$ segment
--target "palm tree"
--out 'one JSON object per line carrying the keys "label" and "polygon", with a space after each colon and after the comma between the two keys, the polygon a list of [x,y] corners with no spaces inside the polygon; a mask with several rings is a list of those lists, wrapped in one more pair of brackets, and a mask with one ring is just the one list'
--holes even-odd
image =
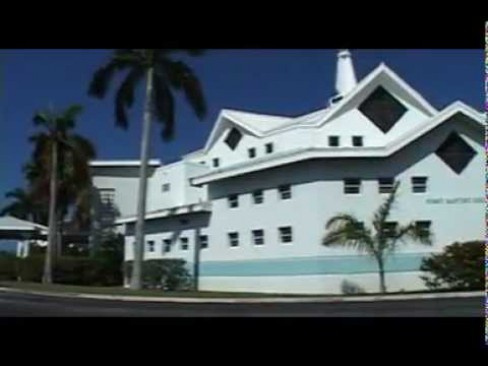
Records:
{"label": "palm tree", "polygon": [[206,115],[206,103],[200,83],[192,69],[184,62],[172,59],[172,53],[184,52],[192,56],[201,55],[201,50],[153,49],[125,49],[114,51],[108,63],[96,71],[89,86],[89,95],[99,98],[104,97],[113,78],[117,72],[127,72],[126,77],[118,89],[115,99],[115,117],[116,125],[123,128],[128,128],[127,110],[133,105],[135,88],[145,79],[145,97],[140,155],[140,170],[138,196],[134,267],[131,280],[131,289],[140,289],[143,257],[144,229],[144,223],[146,208],[147,180],[147,168],[153,113],[156,121],[160,123],[162,128],[162,139],[167,140],[173,139],[175,109],[173,91],[182,91],[197,116],[201,119]]}
{"label": "palm tree", "polygon": [[82,111],[82,107],[78,105],[73,105],[56,114],[52,109],[41,111],[35,114],[33,120],[34,124],[44,129],[29,138],[34,145],[32,161],[28,170],[33,197],[40,199],[45,196],[49,197],[48,245],[47,246],[43,280],[44,283],[52,283],[52,262],[58,234],[57,226],[66,214],[70,203],[74,203],[80,192],[91,184],[89,169],[89,161],[95,157],[95,150],[87,139],[72,132],[76,124],[76,119]]}
{"label": "palm tree", "polygon": [[380,293],[386,293],[385,276],[385,264],[387,257],[395,251],[398,243],[417,242],[426,245],[432,245],[432,234],[430,230],[421,229],[414,221],[402,226],[398,225],[391,225],[388,221],[392,208],[396,198],[399,182],[397,182],[392,191],[388,197],[375,213],[372,222],[372,229],[366,228],[362,222],[351,214],[340,214],[333,217],[327,222],[326,227],[328,231],[322,241],[323,246],[340,246],[352,248],[361,252],[365,252],[374,258],[378,265],[380,281]]}
{"label": "palm tree", "polygon": [[15,200],[3,208],[0,212],[0,216],[9,215],[20,219],[34,221],[33,215],[34,217],[35,206],[33,202],[32,197],[22,188],[17,188],[11,191],[10,191],[5,194],[5,198],[12,199]]}

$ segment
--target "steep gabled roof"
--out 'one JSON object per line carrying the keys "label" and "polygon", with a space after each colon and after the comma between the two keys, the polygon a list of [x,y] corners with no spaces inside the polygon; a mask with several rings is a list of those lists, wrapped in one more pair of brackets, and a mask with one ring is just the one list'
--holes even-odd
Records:
{"label": "steep gabled roof", "polygon": [[223,109],[219,115],[205,147],[205,153],[211,147],[229,123],[238,126],[255,136],[261,137],[281,133],[288,130],[306,127],[319,127],[328,122],[333,120],[346,111],[357,106],[377,87],[381,85],[398,96],[402,100],[419,110],[425,115],[427,119],[435,115],[439,112],[424,98],[386,65],[382,63],[358,83],[343,99],[329,107],[297,117],[291,117],[261,114],[228,109]]}
{"label": "steep gabled roof", "polygon": [[282,152],[272,155],[265,156],[226,167],[214,170],[201,176],[195,177],[191,180],[193,185],[201,185],[209,182],[271,168],[304,160],[319,158],[369,158],[388,157],[402,149],[409,144],[420,138],[451,118],[457,114],[461,114],[468,118],[466,120],[472,122],[482,130],[485,125],[486,116],[461,102],[458,101],[453,103],[437,114],[413,131],[411,130],[392,140],[383,146],[369,147],[342,147],[334,148],[306,147]]}

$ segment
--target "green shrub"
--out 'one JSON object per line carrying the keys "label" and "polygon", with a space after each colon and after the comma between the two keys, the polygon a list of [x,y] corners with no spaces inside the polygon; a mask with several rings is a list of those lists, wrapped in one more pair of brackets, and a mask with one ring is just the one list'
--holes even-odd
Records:
{"label": "green shrub", "polygon": [[448,288],[458,290],[481,290],[485,288],[485,275],[484,271],[485,245],[484,241],[473,241],[462,243],[455,243],[446,247],[442,253],[435,254],[428,258],[424,258],[420,269],[428,274],[421,277],[428,288],[433,289]]}
{"label": "green shrub", "polygon": [[[191,285],[191,277],[186,267],[186,262],[181,259],[160,259],[158,260],[147,260],[143,262],[142,275],[142,286],[145,288],[158,288],[169,291],[175,291],[188,290]],[[129,278],[131,277],[132,269],[132,261],[127,261],[125,264],[125,270]]]}
{"label": "green shrub", "polygon": [[4,252],[0,252],[0,281],[12,281],[17,279],[17,268],[18,262],[16,256],[10,253]]}
{"label": "green shrub", "polygon": [[42,280],[44,266],[45,256],[43,255],[29,255],[27,258],[18,258],[18,276],[21,281],[28,282],[41,282]]}

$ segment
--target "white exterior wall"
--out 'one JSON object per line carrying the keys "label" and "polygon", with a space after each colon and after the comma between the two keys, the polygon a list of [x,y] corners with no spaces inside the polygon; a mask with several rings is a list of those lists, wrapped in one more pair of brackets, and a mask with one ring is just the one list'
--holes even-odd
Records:
{"label": "white exterior wall", "polygon": [[116,204],[118,212],[120,217],[132,215],[136,212],[138,184],[138,177],[108,176],[93,175],[93,185],[98,189],[115,189],[115,196],[114,201]]}
{"label": "white exterior wall", "polygon": [[[396,207],[390,219],[404,225],[412,220],[431,220],[434,234],[434,247],[425,247],[417,244],[401,247],[398,253],[407,255],[440,251],[445,246],[457,241],[482,240],[484,233],[483,167],[485,162],[481,132],[451,121],[446,123],[431,133],[388,159],[354,160],[321,160],[304,162],[213,183],[209,192],[213,204],[209,230],[210,246],[207,253],[211,260],[219,262],[258,261],[291,258],[320,258],[357,255],[355,251],[338,248],[326,248],[319,243],[325,232],[325,224],[328,219],[339,212],[350,212],[369,223],[373,213],[386,196],[378,193],[377,177],[395,176],[402,182]],[[206,290],[232,290],[232,286],[240,291],[289,292],[337,292],[340,284],[344,280],[352,278],[367,291],[377,290],[377,275],[345,273],[340,275],[294,276],[281,276],[283,283],[274,286],[279,277],[267,276],[247,276],[241,273],[237,276],[218,275],[206,277],[203,270],[201,285]],[[433,153],[453,129],[457,130],[465,140],[477,151],[477,155],[459,176]],[[387,284],[390,290],[422,288],[424,284],[411,272],[387,273]],[[342,179],[346,177],[358,177],[363,179],[361,195],[344,195]],[[428,176],[428,193],[420,194],[411,192],[411,176]],[[293,244],[279,244],[277,228],[281,226],[293,226]],[[293,196],[291,200],[279,201],[276,186],[291,182]],[[479,202],[452,204],[430,204],[427,199],[452,199],[463,198],[477,198]],[[253,245],[251,235],[253,229],[265,229],[265,243],[262,247]],[[264,189],[264,204],[252,205],[250,192],[256,189]],[[239,232],[240,247],[229,248],[227,232]],[[239,194],[239,207],[232,209],[227,207],[227,194]],[[348,272],[348,258],[344,257],[344,272]],[[262,266],[273,266],[271,262]]]}

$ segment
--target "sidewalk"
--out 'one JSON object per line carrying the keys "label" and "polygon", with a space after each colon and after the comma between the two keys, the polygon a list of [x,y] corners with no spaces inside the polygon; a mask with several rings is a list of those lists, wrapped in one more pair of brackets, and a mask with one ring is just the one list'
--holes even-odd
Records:
{"label": "sidewalk", "polygon": [[149,302],[172,303],[240,303],[244,304],[261,303],[323,303],[346,302],[363,302],[386,301],[418,300],[427,299],[463,298],[476,297],[485,297],[485,291],[423,294],[410,294],[359,296],[339,296],[327,297],[323,296],[309,297],[282,298],[278,297],[267,297],[264,293],[262,298],[205,298],[161,297],[130,296],[118,295],[106,295],[75,293],[62,293],[42,291],[25,290],[10,288],[0,287],[0,291],[18,293],[66,298],[80,298],[85,299],[110,300],[132,302]]}

